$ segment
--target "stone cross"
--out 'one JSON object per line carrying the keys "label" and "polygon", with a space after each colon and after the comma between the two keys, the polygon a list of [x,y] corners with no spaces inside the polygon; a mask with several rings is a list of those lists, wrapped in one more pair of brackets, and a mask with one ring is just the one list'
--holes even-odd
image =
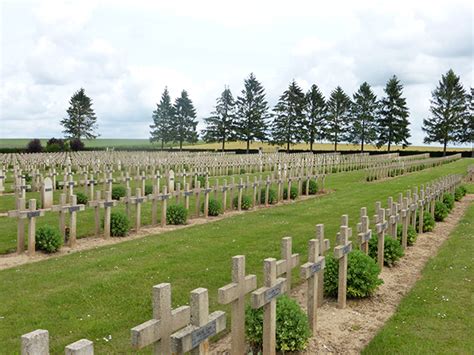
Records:
{"label": "stone cross", "polygon": [[239,355],[244,354],[246,349],[245,338],[245,295],[256,289],[257,285],[257,279],[255,275],[245,275],[245,256],[240,255],[232,257],[232,283],[231,283],[218,289],[218,302],[221,304],[232,304],[231,323],[232,354]]}
{"label": "stone cross", "polygon": [[270,176],[267,176],[265,184],[265,206],[268,207],[269,205],[269,192],[271,183],[270,178]]}
{"label": "stone cross", "polygon": [[403,198],[401,213],[402,225],[402,242],[401,244],[404,251],[407,247],[407,236],[409,220],[409,207],[408,198]]}
{"label": "stone cross", "polygon": [[[410,206],[412,221],[412,225],[416,230],[417,215],[418,199],[418,195],[417,193],[413,193],[413,197],[411,201],[411,206]],[[419,232],[422,233],[422,231]]]}
{"label": "stone cross", "polygon": [[419,210],[419,214],[418,229],[420,232],[421,233],[423,232],[424,214],[424,209],[426,201],[425,199],[424,190],[422,189],[420,189],[420,197],[418,201]]}
{"label": "stone cross", "polygon": [[171,300],[171,285],[168,283],[162,283],[153,287],[153,319],[143,323],[131,329],[131,344],[134,349],[141,349],[150,345],[154,346],[153,354],[171,354],[171,335],[175,332],[189,324],[191,315],[189,306],[182,306],[173,310]]}
{"label": "stone cross", "polygon": [[208,290],[204,288],[198,288],[191,292],[190,303],[191,310],[190,325],[178,331],[171,336],[172,342],[172,351],[181,354],[188,352],[192,355],[205,354],[209,354],[209,338],[225,330],[226,326],[226,314],[222,311],[215,311],[209,315],[209,309]]}
{"label": "stone cross", "polygon": [[195,211],[196,217],[199,217],[200,215],[200,204],[201,186],[201,182],[199,181],[198,180],[193,191],[195,196]]}
{"label": "stone cross", "polygon": [[157,203],[159,199],[159,184],[154,184],[152,194],[148,195],[147,198],[147,199],[152,202],[152,207],[151,211],[152,217],[152,225],[156,225],[157,223]]}
{"label": "stone cross", "polygon": [[346,307],[347,281],[347,277],[348,255],[352,248],[352,242],[348,240],[351,231],[349,227],[345,226],[340,226],[340,244],[334,248],[334,257],[339,260],[338,285],[338,308],[342,309]]}
{"label": "stone cross", "polygon": [[377,202],[376,205],[375,225],[377,234],[377,262],[381,270],[383,269],[384,261],[384,244],[385,232],[388,228],[388,223],[385,217],[385,210],[382,208],[380,208],[380,202]]}
{"label": "stone cross", "polygon": [[141,226],[141,205],[146,199],[146,198],[141,196],[141,190],[140,188],[136,188],[136,196],[131,198],[130,201],[131,203],[136,205],[136,221],[135,223],[136,231],[140,231],[139,230]]}
{"label": "stone cross", "polygon": [[59,174],[57,173],[55,168],[53,168],[50,173],[49,175],[52,180],[53,184],[52,183],[53,189],[54,190],[56,190],[56,176]]}
{"label": "stone cross", "polygon": [[129,172],[126,172],[125,177],[121,180],[126,183],[126,188],[130,188],[130,180],[131,180]]}
{"label": "stone cross", "polygon": [[319,241],[315,239],[311,239],[309,242],[308,262],[301,266],[301,278],[307,282],[307,311],[310,328],[314,335],[316,331],[317,321],[318,293],[318,287],[319,275],[324,273],[325,261],[325,257],[320,255]]}
{"label": "stone cross", "polygon": [[71,248],[75,247],[76,243],[76,236],[77,218],[76,213],[79,211],[84,211],[85,207],[83,204],[77,204],[77,195],[71,195],[70,198],[71,201],[70,204],[65,204],[65,195],[61,193],[61,201],[60,205],[52,206],[52,211],[56,211],[61,213],[60,218],[60,225],[63,230],[65,230],[64,218],[65,216],[64,214],[68,212],[70,214],[69,233],[69,238],[68,243]]}
{"label": "stone cross", "polygon": [[227,181],[228,180],[224,179],[224,184],[223,182],[222,190],[223,198],[222,203],[223,209],[222,207],[223,214],[224,214],[227,208],[227,189],[228,191]]}
{"label": "stone cross", "polygon": [[76,184],[77,183],[73,180],[73,176],[71,175],[69,175],[68,179],[67,186],[69,193],[69,201],[71,201],[71,198],[74,193],[74,187]]}
{"label": "stone cross", "polygon": [[[330,249],[330,243],[329,239],[325,239],[324,236],[324,224],[317,224],[316,227],[316,238],[319,242],[319,256],[324,257],[325,252]],[[318,276],[318,307],[322,306],[324,289],[324,273],[319,273]]]}
{"label": "stone cross", "polygon": [[100,206],[101,202],[103,202],[101,199],[101,191],[96,191],[96,195],[94,200],[92,200],[88,201],[88,206],[94,208],[95,232],[95,236],[99,238],[100,232]]}
{"label": "stone cross", "polygon": [[130,218],[130,206],[132,203],[131,189],[132,188],[128,187],[126,189],[126,196],[119,199],[123,202],[125,203],[125,211],[128,217]]}
{"label": "stone cross", "polygon": [[106,198],[105,196],[105,201],[100,201],[100,207],[105,209],[104,220],[104,238],[107,239],[110,237],[111,227],[111,208],[117,205],[118,202],[112,199],[111,192],[112,191],[107,191],[105,192]]}
{"label": "stone cross", "polygon": [[114,181],[115,181],[112,176],[112,174],[113,173],[109,172],[107,178],[104,179],[104,190],[107,191],[112,191],[112,186]]}
{"label": "stone cross", "polygon": [[366,207],[362,207],[360,211],[360,223],[357,224],[358,237],[359,237],[360,248],[366,255],[368,254],[369,246],[369,240],[371,239],[372,235],[372,231],[369,227],[369,218],[367,215],[367,211]]}
{"label": "stone cross", "polygon": [[[252,194],[252,203],[253,209],[256,209],[257,205],[257,189],[259,185],[258,181],[256,176],[254,176],[254,181],[252,185],[253,189]],[[258,199],[258,203],[260,203],[260,199]]]}
{"label": "stone cross", "polygon": [[238,211],[242,211],[241,210],[242,201],[243,189],[245,185],[243,184],[243,180],[241,177],[238,186],[237,184],[238,192],[238,200],[237,207]]}
{"label": "stone cross", "polygon": [[173,193],[175,189],[175,174],[173,170],[169,170],[168,173],[168,191],[171,193]]}
{"label": "stone cross", "polygon": [[21,179],[17,179],[14,187],[15,189],[15,193],[18,199],[19,198],[25,198],[26,200],[26,190],[31,188],[31,186],[26,184],[26,182],[25,178],[19,178]]}
{"label": "stone cross", "polygon": [[292,252],[292,237],[286,237],[282,238],[281,247],[281,252],[282,260],[277,261],[277,277],[281,275],[285,274],[286,278],[287,285],[286,286],[286,290],[291,290],[292,274],[292,269],[297,267],[300,263],[299,254],[295,253],[294,255]]}
{"label": "stone cross", "polygon": [[[349,219],[348,215],[342,215],[341,218],[341,226],[345,226],[349,227]],[[337,232],[336,235],[336,243],[338,244],[342,244],[343,242],[340,232]],[[352,236],[352,229],[349,229],[349,238],[353,237]]]}
{"label": "stone cross", "polygon": [[184,195],[185,206],[186,210],[189,210],[189,200],[192,195],[193,195],[193,191],[189,189],[189,183],[185,183],[185,188],[183,193]]}
{"label": "stone cross", "polygon": [[208,218],[209,199],[209,194],[212,190],[209,186],[209,181],[206,181],[205,189],[203,190],[205,195],[204,196],[204,217],[207,218]]}
{"label": "stone cross", "polygon": [[252,308],[257,309],[263,307],[264,311],[263,322],[263,354],[274,355],[276,346],[276,298],[280,295],[285,292],[286,282],[284,278],[277,278],[276,271],[277,260],[273,258],[268,258],[264,260],[264,286],[258,289],[251,294],[251,304]]}
{"label": "stone cross", "polygon": [[167,205],[167,200],[169,199],[169,195],[167,191],[167,186],[163,186],[163,191],[161,195],[160,196],[162,210],[161,217],[161,227],[165,227],[166,225]]}
{"label": "stone cross", "polygon": [[4,185],[5,177],[3,170],[3,169],[0,168],[0,196],[5,189]]}

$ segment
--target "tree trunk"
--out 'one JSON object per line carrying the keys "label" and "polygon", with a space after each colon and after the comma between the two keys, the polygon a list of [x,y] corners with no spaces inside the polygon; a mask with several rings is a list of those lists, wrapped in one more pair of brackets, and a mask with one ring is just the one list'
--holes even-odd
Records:
{"label": "tree trunk", "polygon": [[337,152],[337,148],[338,138],[337,131],[335,134],[335,140],[334,144],[335,143],[334,147],[334,151]]}
{"label": "tree trunk", "polygon": [[290,149],[290,143],[291,142],[287,141],[287,153],[289,153]]}
{"label": "tree trunk", "polygon": [[448,139],[444,139],[443,146],[443,157],[446,156],[447,140]]}
{"label": "tree trunk", "polygon": [[313,152],[313,140],[310,140],[310,151]]}
{"label": "tree trunk", "polygon": [[165,149],[164,148],[164,141],[162,138],[161,143],[161,150]]}
{"label": "tree trunk", "polygon": [[391,145],[391,141],[389,139],[388,143],[388,147],[387,151],[390,152]]}
{"label": "tree trunk", "polygon": [[183,141],[181,140],[180,139],[179,146],[179,150],[182,151],[182,145]]}
{"label": "tree trunk", "polygon": [[247,139],[246,144],[246,154],[249,154],[250,141],[251,140]]}
{"label": "tree trunk", "polygon": [[365,152],[364,151],[364,138],[362,138],[361,145],[361,153]]}
{"label": "tree trunk", "polygon": [[226,151],[225,150],[225,138],[223,138],[222,143],[222,152]]}

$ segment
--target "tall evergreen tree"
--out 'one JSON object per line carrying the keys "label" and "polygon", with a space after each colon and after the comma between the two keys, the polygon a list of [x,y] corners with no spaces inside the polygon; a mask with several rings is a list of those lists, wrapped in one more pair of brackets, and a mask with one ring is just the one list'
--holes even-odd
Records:
{"label": "tall evergreen tree", "polygon": [[226,141],[235,139],[235,119],[236,115],[235,110],[236,106],[235,101],[229,88],[225,88],[220,97],[216,101],[215,109],[208,118],[205,118],[206,128],[204,131],[203,139],[207,142],[221,142],[222,151],[224,151]]}
{"label": "tall evergreen tree", "polygon": [[432,94],[430,110],[431,114],[429,118],[423,120],[423,130],[426,134],[424,141],[426,143],[438,142],[443,145],[443,155],[446,155],[446,150],[448,142],[461,143],[465,138],[465,124],[466,118],[469,114],[468,109],[467,94],[460,81],[460,78],[450,69],[441,79]]}
{"label": "tall evergreen tree", "polygon": [[398,144],[402,143],[403,147],[409,146],[408,138],[411,136],[409,129],[409,123],[408,119],[409,113],[406,103],[406,99],[402,97],[403,86],[395,75],[389,79],[384,90],[386,96],[382,98],[379,104],[380,109],[377,121],[377,132],[378,136],[377,146],[380,147],[387,144],[389,152],[392,144]]}
{"label": "tall evergreen tree", "polygon": [[160,102],[157,106],[152,115],[153,121],[153,125],[149,125],[151,129],[150,134],[151,135],[150,140],[152,142],[157,142],[161,141],[161,149],[163,150],[165,143],[171,140],[172,136],[172,130],[174,115],[174,108],[172,104],[168,89],[166,86],[162,94]]}
{"label": "tall evergreen tree", "polygon": [[317,86],[318,85],[313,84],[310,89],[306,94],[305,101],[306,101],[305,108],[305,112],[306,118],[304,127],[304,131],[305,141],[310,144],[310,150],[313,151],[313,145],[316,139],[324,139],[324,128],[326,113],[327,108],[326,107],[325,99],[322,93]]}
{"label": "tall evergreen tree", "polygon": [[[471,87],[470,92],[470,94],[468,94],[468,114],[465,119],[464,125],[465,127],[464,134],[462,138],[462,142],[465,143],[470,143],[472,148],[472,146],[474,142],[474,88]],[[474,158],[474,149],[472,149],[472,155]]]}
{"label": "tall evergreen tree", "polygon": [[95,131],[98,127],[96,122],[97,120],[96,116],[92,107],[92,101],[85,93],[85,91],[82,87],[80,90],[74,93],[69,102],[70,106],[67,110],[68,117],[61,120],[61,124],[64,128],[64,134],[69,138],[75,138],[79,139],[83,138],[88,139],[95,139],[98,135]]}
{"label": "tall evergreen tree", "polygon": [[375,142],[377,136],[376,127],[376,118],[378,106],[376,94],[375,96],[370,85],[366,82],[364,82],[353,96],[353,103],[351,113],[352,118],[351,121],[351,126],[348,132],[348,141],[355,144],[361,143],[361,152],[364,152],[364,145]]}
{"label": "tall evergreen tree", "polygon": [[171,131],[172,136],[172,140],[179,143],[180,152],[182,149],[183,142],[196,143],[198,137],[196,129],[197,125],[196,116],[196,111],[190,98],[189,97],[187,92],[183,90],[180,97],[175,100],[174,109],[175,114],[174,118],[173,127]]}
{"label": "tall evergreen tree", "polygon": [[237,97],[237,133],[238,139],[246,141],[246,149],[248,154],[251,142],[258,140],[262,141],[266,139],[267,129],[267,120],[269,117],[268,108],[268,104],[265,98],[264,88],[252,72],[244,82],[244,88],[241,92],[241,96]]}
{"label": "tall evergreen tree", "polygon": [[327,103],[326,128],[326,138],[332,142],[334,142],[334,151],[337,151],[337,143],[347,139],[347,130],[349,126],[351,103],[349,96],[339,86],[334,90],[333,90]]}
{"label": "tall evergreen tree", "polygon": [[287,153],[289,152],[290,144],[296,143],[300,141],[304,138],[304,130],[303,130],[305,118],[304,112],[305,104],[305,96],[302,90],[293,79],[286,91],[281,96],[274,109],[274,119],[272,125],[272,141],[277,144],[286,144]]}

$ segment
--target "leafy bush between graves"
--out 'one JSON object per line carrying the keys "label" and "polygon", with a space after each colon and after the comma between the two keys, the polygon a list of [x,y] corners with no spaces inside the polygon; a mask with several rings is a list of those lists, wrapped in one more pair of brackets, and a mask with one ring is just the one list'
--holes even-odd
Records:
{"label": "leafy bush between graves", "polygon": [[77,151],[84,150],[85,146],[83,142],[78,138],[74,138],[69,141],[70,149],[73,151]]}
{"label": "leafy bush between graves", "polygon": [[149,184],[145,185],[145,189],[144,193],[146,195],[144,196],[149,195],[153,193],[153,186]]}
{"label": "leafy bush between graves", "polygon": [[[298,197],[298,190],[297,186],[291,186],[290,193],[290,199],[294,200],[295,199]],[[287,199],[288,197],[288,189],[286,186],[283,191],[283,199]]]}
{"label": "leafy bush between graves", "polygon": [[76,195],[78,204],[82,204],[87,205],[88,201],[88,196],[85,194],[81,192],[77,192]]}
{"label": "leafy bush between graves", "polygon": [[[221,202],[213,198],[211,198],[209,199],[208,208],[208,215],[211,216],[217,216],[222,213],[222,206]],[[201,205],[201,212],[205,213],[204,212],[204,201]]]}
{"label": "leafy bush between graves", "polygon": [[448,207],[443,202],[437,201],[435,202],[434,217],[434,218],[436,222],[441,222],[445,220],[449,213]]}
{"label": "leafy bush between graves", "polygon": [[466,187],[462,185],[455,189],[455,195],[454,193],[455,199],[455,201],[459,201],[466,195],[467,191]]}
{"label": "leafy bush between graves", "polygon": [[176,205],[171,205],[167,208],[166,215],[167,224],[174,225],[179,225],[186,224],[188,212],[184,205],[178,204],[174,204]]}
{"label": "leafy bush between graves", "polygon": [[[283,353],[288,352],[295,352],[304,350],[306,348],[310,334],[308,319],[306,314],[300,307],[297,302],[285,295],[283,295],[277,298],[276,307],[276,350]],[[253,309],[249,306],[246,307],[246,336],[254,355],[262,351],[263,341],[263,308],[257,309]]]}
{"label": "leafy bush between graves", "polygon": [[246,174],[246,169],[245,168],[241,168],[239,172],[240,172],[241,175]]}
{"label": "leafy bush between graves", "polygon": [[[119,211],[114,211],[112,212],[111,213],[111,219],[110,232],[111,236],[116,237],[125,237],[128,233],[130,229],[131,225],[130,220],[126,213]],[[102,226],[104,226],[104,219],[102,222]]]}
{"label": "leafy bush between graves", "polygon": [[[429,213],[424,213],[423,216],[423,233],[427,232],[431,232],[434,229],[435,225],[435,220],[431,214]],[[419,228],[419,220],[420,216],[418,212],[417,214],[417,218],[416,227],[417,232],[420,233]]]}
{"label": "leafy bush between graves", "polygon": [[[247,210],[251,208],[252,204],[251,198],[249,196],[243,195],[242,194],[241,205],[241,209],[243,210]],[[238,209],[238,196],[235,196],[233,200],[233,207],[236,209]]]}
{"label": "leafy bush between graves", "polygon": [[450,213],[454,206],[454,200],[455,202],[454,196],[450,193],[445,193],[443,196],[443,202],[446,206],[448,210]]}
{"label": "leafy bush between graves", "polygon": [[36,243],[36,248],[43,251],[47,253],[52,253],[57,251],[61,247],[63,243],[63,239],[61,234],[58,228],[49,225],[45,225],[40,227],[36,230],[36,237],[35,235]]}
{"label": "leafy bush between graves", "polygon": [[[313,195],[317,193],[318,189],[318,187],[317,183],[314,179],[310,179],[309,182],[309,195]],[[303,193],[306,194],[307,189],[307,185],[308,185],[307,181],[304,181],[303,184]]]}
{"label": "leafy bush between graves", "polygon": [[[399,241],[392,237],[387,234],[384,238],[384,265],[389,266],[389,267],[393,266],[395,262],[399,260],[404,254],[402,247]],[[377,245],[378,241],[377,238],[371,238],[369,241],[369,256],[376,260],[377,260],[377,253],[378,249]]]}
{"label": "leafy bush between graves", "polygon": [[[414,227],[410,224],[407,227],[407,245],[410,246],[414,245],[416,241],[417,237],[417,233]],[[402,241],[403,225],[399,224],[397,226],[397,237],[400,241],[400,244]]]}
{"label": "leafy bush between graves", "polygon": [[116,186],[112,187],[111,196],[113,200],[120,200],[121,197],[125,197],[126,195],[126,188],[127,187],[119,185],[121,186]]}
{"label": "leafy bush between graves", "polygon": [[[269,188],[268,195],[268,204],[275,204],[277,201],[277,193],[275,189]],[[261,191],[260,203],[264,205],[265,201],[266,188],[262,188]]]}
{"label": "leafy bush between graves", "polygon": [[[379,285],[383,284],[383,280],[378,277],[381,271],[374,259],[359,250],[354,250],[348,254],[347,298],[360,298],[367,297],[373,294]],[[324,291],[327,296],[337,297],[338,285],[338,275],[339,261],[335,259],[333,255],[326,256],[326,264],[324,272]]]}
{"label": "leafy bush between graves", "polygon": [[38,139],[33,139],[28,142],[26,150],[29,153],[38,153],[43,151],[43,147],[40,140]]}
{"label": "leafy bush between graves", "polygon": [[[205,187],[206,181],[206,177],[204,176],[199,175],[198,177],[197,175],[197,181],[201,182],[200,183],[200,187],[203,188]],[[192,188],[196,188],[197,186],[197,182],[196,184],[195,179],[192,179]]]}

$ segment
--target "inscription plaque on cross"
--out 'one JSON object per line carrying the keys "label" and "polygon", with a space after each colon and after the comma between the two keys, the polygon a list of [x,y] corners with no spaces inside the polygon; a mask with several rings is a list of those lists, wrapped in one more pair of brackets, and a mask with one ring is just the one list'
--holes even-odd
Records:
{"label": "inscription plaque on cross", "polygon": [[341,226],[339,234],[340,234],[340,244],[334,248],[334,257],[339,260],[338,281],[338,308],[342,309],[346,307],[347,281],[347,275],[348,255],[352,248],[352,242],[348,240],[351,230],[348,226]]}
{"label": "inscription plaque on cross", "polygon": [[245,275],[245,256],[240,255],[232,257],[232,283],[231,283],[218,289],[218,302],[221,304],[232,304],[231,323],[232,354],[244,354],[246,349],[245,338],[245,295],[256,289],[257,285],[257,279],[255,275]]}

